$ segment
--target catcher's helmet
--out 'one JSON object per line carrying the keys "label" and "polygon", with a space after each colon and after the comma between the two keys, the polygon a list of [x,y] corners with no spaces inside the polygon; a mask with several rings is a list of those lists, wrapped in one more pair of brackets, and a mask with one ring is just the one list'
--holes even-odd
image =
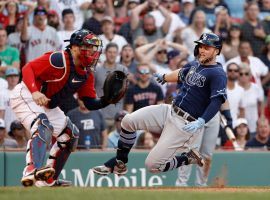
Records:
{"label": "catcher's helmet", "polygon": [[[86,45],[91,45],[100,46],[99,41],[95,40],[91,39],[93,40],[84,40],[84,38],[88,35],[96,36],[95,35],[95,34],[90,31],[89,31],[85,29],[81,29],[76,31],[71,35],[71,36],[69,40],[65,40],[65,41],[69,41],[70,43],[70,45],[75,45],[79,46]],[[88,38],[92,38],[90,37],[88,36]]]}
{"label": "catcher's helmet", "polygon": [[[64,40],[70,42],[70,45],[66,48],[69,48],[74,45],[79,46],[80,48],[80,60],[83,67],[91,68],[92,72],[93,71],[102,51],[102,41],[98,36],[91,32],[85,29],[81,29],[74,32],[71,36],[69,40]],[[90,49],[92,50],[87,49],[87,47],[94,47]]]}
{"label": "catcher's helmet", "polygon": [[197,43],[197,45],[196,45],[194,50],[194,54],[195,58],[197,56],[199,52],[198,53],[199,44],[203,44],[209,46],[215,47],[215,48],[219,49],[219,51],[218,55],[220,54],[222,47],[222,42],[221,38],[217,35],[213,33],[204,33],[200,36],[199,40],[193,42]]}

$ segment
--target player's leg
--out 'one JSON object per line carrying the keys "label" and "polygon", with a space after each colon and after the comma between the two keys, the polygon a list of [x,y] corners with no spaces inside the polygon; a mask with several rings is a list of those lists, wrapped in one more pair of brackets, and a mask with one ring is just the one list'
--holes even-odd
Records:
{"label": "player's leg", "polygon": [[212,161],[212,155],[215,148],[220,126],[220,113],[218,112],[206,125],[206,126],[200,149],[200,153],[201,153],[205,161],[205,165],[201,168],[197,167],[196,170],[196,176],[195,185],[200,186],[207,186],[207,183]]}
{"label": "player's leg", "polygon": [[58,185],[62,183],[62,186],[66,186],[72,184],[68,181],[58,179],[61,172],[65,164],[71,153],[76,150],[77,145],[79,137],[79,131],[77,127],[73,124],[69,118],[65,116],[64,112],[57,108],[47,111],[48,116],[54,127],[54,132],[53,134],[56,139],[54,143],[51,148],[49,157],[47,161],[47,166],[51,166],[54,168],[55,172],[54,176],[44,183],[39,182],[35,185],[39,187],[44,186],[55,186],[58,182]]}
{"label": "player's leg", "polygon": [[183,131],[182,129],[186,122],[173,111],[169,112],[160,138],[156,145],[151,151],[147,157],[145,162],[147,169],[151,172],[155,173],[168,171],[179,167],[183,165],[193,164],[197,164],[201,166],[204,164],[201,156],[198,151],[192,149],[188,153],[184,153],[177,157],[177,153],[182,151],[182,152],[194,146],[194,143],[203,131],[203,129],[197,131],[199,132],[193,134]]}
{"label": "player's leg", "polygon": [[[188,186],[188,182],[191,174],[192,169],[192,165],[184,165],[178,168],[178,174],[176,182],[176,186],[178,186],[183,187]],[[200,134],[202,135],[199,135],[194,143],[194,146],[190,148],[196,148],[200,149],[200,146],[202,141],[202,137],[204,137],[204,134]],[[197,167],[200,168],[202,167]]]}
{"label": "player's leg", "polygon": [[102,175],[106,175],[112,172],[121,175],[126,174],[127,170],[125,163],[129,162],[128,161],[128,155],[130,150],[134,144],[136,139],[136,135],[135,130],[145,130],[156,133],[161,133],[164,124],[167,116],[170,111],[170,106],[164,104],[162,105],[158,105],[148,106],[140,109],[130,114],[125,115],[125,116],[122,120],[121,124],[122,130],[120,134],[116,156],[109,160],[101,166],[94,167],[93,170],[96,173]]}
{"label": "player's leg", "polygon": [[45,113],[44,109],[36,104],[32,99],[31,93],[28,90],[23,84],[19,84],[14,90],[11,96],[10,101],[11,106],[17,117],[28,131],[31,133],[31,137],[27,144],[26,163],[26,167],[24,168],[23,175],[21,181],[24,186],[32,186],[36,180],[47,180],[49,177],[54,175],[54,169],[50,167],[42,167],[43,165],[46,153],[46,146],[50,143],[51,139],[51,135],[53,130],[53,126],[50,123]]}

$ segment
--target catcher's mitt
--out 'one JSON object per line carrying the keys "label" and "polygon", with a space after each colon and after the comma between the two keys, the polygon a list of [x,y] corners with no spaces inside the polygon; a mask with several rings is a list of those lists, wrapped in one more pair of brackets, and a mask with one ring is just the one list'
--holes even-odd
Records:
{"label": "catcher's mitt", "polygon": [[128,83],[127,76],[124,72],[120,71],[114,71],[110,73],[109,73],[106,78],[103,87],[104,96],[103,97],[106,102],[110,104],[115,104],[119,101],[121,100],[121,99],[125,94],[127,90]]}

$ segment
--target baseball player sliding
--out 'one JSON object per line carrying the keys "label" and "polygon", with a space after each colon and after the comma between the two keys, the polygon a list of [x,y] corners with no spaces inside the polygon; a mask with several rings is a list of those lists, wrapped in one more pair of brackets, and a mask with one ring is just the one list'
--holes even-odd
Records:
{"label": "baseball player sliding", "polygon": [[193,147],[196,140],[204,131],[204,125],[218,113],[222,103],[227,100],[226,89],[226,75],[220,63],[216,63],[216,56],[220,54],[222,43],[220,37],[212,33],[204,33],[198,40],[194,50],[194,56],[198,59],[189,63],[183,68],[167,74],[155,74],[157,81],[163,84],[166,82],[182,82],[181,90],[175,98],[172,105],[165,104],[148,106],[140,109],[130,114],[125,115],[121,123],[122,130],[120,134],[116,156],[109,160],[103,165],[92,168],[94,172],[101,175],[106,175],[112,173],[123,175],[127,173],[127,169],[128,155],[135,141],[136,135],[135,130],[146,130],[150,132],[162,132],[158,142],[148,155],[145,162],[148,171],[155,173],[158,172],[163,172],[177,168],[183,165],[196,164],[203,166],[204,162],[201,156],[197,151],[193,149],[178,156],[176,152],[185,150],[189,147]]}
{"label": "baseball player sliding", "polygon": [[[89,110],[93,110],[102,108],[108,105],[110,99],[102,97],[100,99],[96,98],[96,93],[94,87],[94,82],[93,71],[102,51],[102,41],[94,34],[86,30],[79,30],[73,33],[69,41],[70,45],[64,51],[54,52],[49,52],[25,65],[22,70],[23,80],[20,84],[18,84],[12,92],[10,100],[11,106],[19,120],[21,121],[25,128],[31,132],[32,136],[27,145],[26,162],[21,183],[25,186],[52,186],[58,184],[67,184],[65,183],[59,183],[58,177],[65,164],[71,152],[75,150],[78,142],[79,133],[77,128],[58,106],[64,100],[77,92],[78,96]],[[51,136],[57,139],[50,150],[50,155],[45,166],[43,166],[46,153],[46,147],[51,141]]]}

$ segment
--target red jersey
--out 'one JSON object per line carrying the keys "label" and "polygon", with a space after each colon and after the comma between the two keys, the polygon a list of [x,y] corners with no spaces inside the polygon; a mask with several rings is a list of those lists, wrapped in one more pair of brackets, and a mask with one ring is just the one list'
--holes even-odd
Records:
{"label": "red jersey", "polygon": [[56,107],[59,103],[59,102],[72,95],[77,91],[79,98],[85,97],[96,98],[96,92],[94,88],[94,78],[93,73],[88,73],[90,72],[84,70],[80,67],[74,65],[73,60],[70,54],[66,51],[61,51],[59,52],[49,52],[25,65],[22,70],[23,81],[29,89],[31,93],[38,91],[40,91],[46,95],[50,100],[51,98],[50,104],[55,106],[48,106],[51,107]]}

